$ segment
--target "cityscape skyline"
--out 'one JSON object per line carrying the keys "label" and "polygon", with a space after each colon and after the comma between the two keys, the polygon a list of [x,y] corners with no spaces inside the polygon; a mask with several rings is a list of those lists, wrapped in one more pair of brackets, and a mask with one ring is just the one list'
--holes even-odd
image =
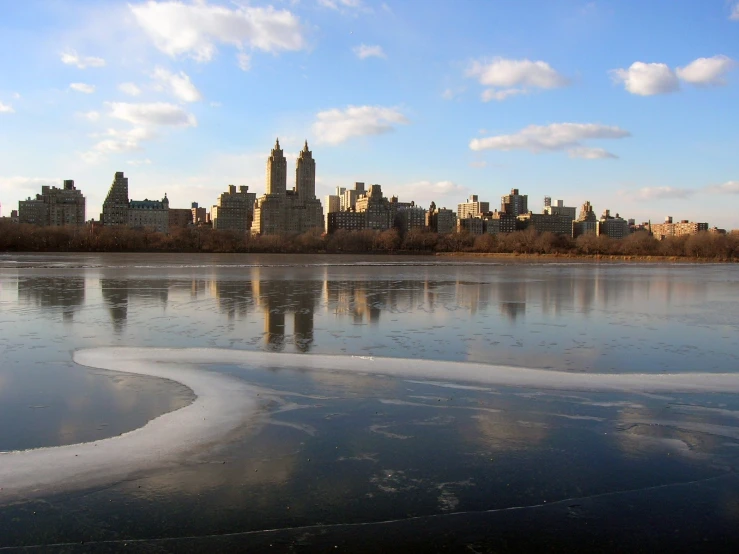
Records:
{"label": "cityscape skyline", "polygon": [[426,207],[432,202],[453,209],[472,194],[491,204],[513,187],[527,192],[534,213],[546,196],[563,199],[568,207],[590,200],[598,213],[606,209],[641,222],[689,219],[728,229],[739,228],[733,202],[739,193],[739,171],[734,160],[739,140],[735,116],[739,21],[739,3],[720,0],[697,3],[568,0],[531,9],[517,2],[484,3],[473,7],[438,1],[422,13],[407,4],[364,0],[319,0],[255,2],[243,7],[224,1],[79,2],[35,0],[6,6],[0,28],[0,47],[15,54],[0,61],[0,203],[5,214],[46,185],[60,186],[71,178],[87,197],[88,219],[100,213],[113,171],[124,171],[135,185],[137,198],[160,198],[166,192],[173,207],[189,207],[194,200],[209,208],[229,184],[264,194],[264,146],[279,135],[290,173],[306,138],[318,156],[314,194],[320,199],[357,181],[381,184],[385,194]]}

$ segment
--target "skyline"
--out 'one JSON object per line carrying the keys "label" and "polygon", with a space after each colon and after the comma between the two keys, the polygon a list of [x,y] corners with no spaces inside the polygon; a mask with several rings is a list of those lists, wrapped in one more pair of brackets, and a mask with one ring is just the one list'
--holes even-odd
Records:
{"label": "skyline", "polygon": [[7,6],[0,27],[0,47],[16,55],[0,61],[0,201],[4,215],[45,184],[58,186],[72,178],[88,199],[88,218],[97,217],[115,171],[124,171],[131,180],[132,197],[160,198],[166,191],[173,207],[188,207],[192,201],[210,207],[228,184],[245,185],[259,195],[266,189],[264,169],[270,146],[279,135],[291,175],[298,152],[307,138],[316,158],[316,196],[322,199],[338,186],[350,187],[356,181],[381,184],[384,193],[425,206],[431,202],[452,208],[473,193],[492,204],[514,187],[529,195],[531,211],[539,212],[545,195],[577,207],[589,199],[599,213],[606,209],[637,220],[688,219],[730,229],[739,227],[731,202],[739,193],[739,169],[734,158],[739,145],[736,110],[739,3],[720,0],[699,3],[562,1],[557,3],[500,2],[461,7],[441,1],[417,14],[412,5],[351,0],[258,1],[242,6],[229,2],[71,2],[47,0]]}

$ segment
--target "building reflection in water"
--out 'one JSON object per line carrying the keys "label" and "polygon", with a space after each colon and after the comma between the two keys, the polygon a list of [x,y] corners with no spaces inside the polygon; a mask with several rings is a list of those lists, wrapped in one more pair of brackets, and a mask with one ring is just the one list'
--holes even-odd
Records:
{"label": "building reflection in water", "polygon": [[65,323],[73,320],[75,311],[81,309],[85,301],[85,280],[81,277],[22,277],[18,279],[18,304],[34,305],[39,308],[46,309],[60,309]]}
{"label": "building reflection in water", "polygon": [[145,306],[160,305],[166,308],[168,302],[170,281],[163,279],[119,279],[101,278],[100,283],[103,300],[107,307],[116,333],[121,333],[125,327],[128,316],[129,304],[135,300]]}

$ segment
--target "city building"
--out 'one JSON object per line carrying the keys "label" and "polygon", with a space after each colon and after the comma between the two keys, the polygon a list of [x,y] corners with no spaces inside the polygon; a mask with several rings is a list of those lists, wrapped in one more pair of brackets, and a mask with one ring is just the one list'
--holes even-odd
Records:
{"label": "city building", "polygon": [[100,219],[104,226],[128,225],[128,206],[129,202],[128,191],[128,178],[125,177],[123,172],[116,172],[114,178],[103,205],[103,210]]}
{"label": "city building", "polygon": [[653,236],[659,240],[668,237],[674,237],[697,234],[699,231],[708,231],[708,223],[689,222],[688,220],[682,220],[677,223],[673,223],[673,217],[667,216],[663,224],[652,224],[651,229]]}
{"label": "city building", "polygon": [[19,215],[18,210],[11,210],[11,212],[9,216],[4,216],[0,217],[0,221],[14,223],[19,223]]}
{"label": "city building", "polygon": [[193,202],[191,205],[192,222],[196,225],[205,224],[210,223],[210,218],[206,208],[201,208],[197,202]]}
{"label": "city building", "polygon": [[394,225],[400,232],[402,234],[415,229],[426,229],[426,210],[420,207],[412,206],[406,207],[402,206],[395,212],[394,221]]}
{"label": "city building", "polygon": [[[341,211],[341,197],[339,193],[335,195],[329,195],[325,197],[325,204],[326,226],[326,231],[330,233],[329,228],[328,214]],[[337,187],[337,193],[339,188]],[[340,189],[343,191],[343,187]]]}
{"label": "city building", "polygon": [[484,225],[486,233],[494,235],[505,233],[510,233],[516,231],[518,222],[517,217],[506,213],[500,212],[497,210],[492,213],[483,216]]}
{"label": "city building", "polygon": [[469,216],[462,219],[457,219],[457,232],[467,232],[473,235],[482,235],[484,232],[484,222],[482,218],[478,217]]}
{"label": "city building", "polygon": [[440,234],[449,234],[455,232],[457,225],[457,217],[455,211],[445,208],[437,208],[433,201],[426,215],[426,226],[433,232]]}
{"label": "city building", "polygon": [[519,189],[514,188],[509,195],[501,196],[501,212],[517,217],[528,212],[528,196],[519,194]]}
{"label": "city building", "polygon": [[191,209],[175,209],[169,208],[169,228],[182,227],[186,227],[193,223],[193,215]]}
{"label": "city building", "polygon": [[128,181],[123,172],[116,172],[114,178],[103,205],[103,211],[99,219],[104,226],[112,226],[125,225],[138,228],[153,228],[156,232],[169,233],[169,201],[165,195],[161,201],[145,199],[141,200],[129,200],[128,191]]}
{"label": "city building", "polygon": [[45,226],[64,226],[68,225],[81,226],[85,224],[85,198],[81,191],[75,188],[73,180],[64,180],[62,188],[51,186],[43,185],[41,194],[37,194],[35,199],[28,198],[27,200],[19,202],[18,218],[19,222]]}
{"label": "city building", "polygon": [[557,200],[555,205],[551,204],[551,197],[545,197],[544,213],[551,215],[556,215],[569,216],[571,221],[576,220],[576,208],[564,206],[563,200]]}
{"label": "city building", "polygon": [[598,234],[607,236],[616,239],[622,239],[630,234],[630,225],[628,221],[621,218],[618,213],[614,217],[610,215],[610,210],[605,210],[600,218],[599,225]]}
{"label": "city building", "polygon": [[490,211],[489,202],[483,202],[479,201],[478,195],[471,195],[465,203],[458,204],[457,215],[458,221],[470,217],[480,217],[481,215]]}
{"label": "city building", "polygon": [[254,214],[251,229],[251,233],[264,235],[302,233],[315,228],[324,229],[324,216],[321,202],[315,196],[315,162],[306,142],[296,162],[296,183],[294,189],[290,191],[286,190],[287,164],[278,139],[268,158],[266,166],[266,193],[257,199],[254,205]]}
{"label": "city building", "polygon": [[354,189],[347,189],[343,187],[337,187],[337,195],[340,196],[341,201],[340,209],[343,211],[354,209],[357,198],[364,194],[365,194],[365,182],[355,182]]}
{"label": "city building", "polygon": [[592,207],[589,201],[586,201],[581,207],[580,212],[576,221],[572,222],[572,234],[573,238],[586,234],[599,234],[599,224]]}
{"label": "city building", "polygon": [[375,230],[387,230],[393,225],[393,214],[391,210],[390,201],[384,197],[381,188],[380,184],[374,184],[369,186],[369,190],[358,197],[355,204],[355,211],[365,215],[365,228]]}
{"label": "city building", "polygon": [[164,198],[160,201],[147,199],[141,200],[130,200],[129,203],[127,213],[129,227],[138,228],[152,228],[157,232],[167,234],[169,231],[169,202],[165,192]]}
{"label": "city building", "polygon": [[330,235],[340,229],[350,231],[365,230],[366,218],[366,214],[353,211],[339,211],[337,212],[331,212],[327,214],[327,231]]}
{"label": "city building", "polygon": [[242,232],[248,232],[251,228],[254,216],[254,206],[256,199],[256,193],[248,193],[248,186],[240,186],[238,192],[235,185],[228,185],[228,191],[221,194],[217,200],[217,204],[212,206],[211,211],[211,216],[212,228],[220,230],[228,230]]}
{"label": "city building", "polygon": [[517,228],[523,230],[531,228],[535,229],[538,233],[550,232],[556,234],[571,236],[572,232],[572,220],[569,215],[557,215],[545,213],[541,214],[536,214],[530,212],[517,216]]}

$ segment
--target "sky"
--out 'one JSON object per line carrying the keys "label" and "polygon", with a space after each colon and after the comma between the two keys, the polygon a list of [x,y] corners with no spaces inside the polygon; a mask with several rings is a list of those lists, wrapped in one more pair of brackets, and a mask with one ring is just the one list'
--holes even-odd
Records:
{"label": "sky", "polygon": [[689,219],[729,229],[739,228],[739,0],[509,0],[423,1],[321,0],[224,1],[0,0],[0,202],[3,216],[46,184],[59,186],[68,178],[87,196],[87,219],[97,219],[116,170],[126,172],[131,199],[169,197],[171,208],[189,208],[192,201],[209,208],[229,185],[246,185],[259,196],[265,192],[265,163],[277,136],[288,159],[288,187],[292,187],[295,160],[306,139],[317,163],[317,196],[322,197],[357,181],[381,185],[384,193],[427,207],[430,203],[453,208],[474,193],[495,208],[512,187],[529,196],[529,210],[540,212],[546,195],[577,207],[589,199],[598,214],[607,209],[638,222]]}

